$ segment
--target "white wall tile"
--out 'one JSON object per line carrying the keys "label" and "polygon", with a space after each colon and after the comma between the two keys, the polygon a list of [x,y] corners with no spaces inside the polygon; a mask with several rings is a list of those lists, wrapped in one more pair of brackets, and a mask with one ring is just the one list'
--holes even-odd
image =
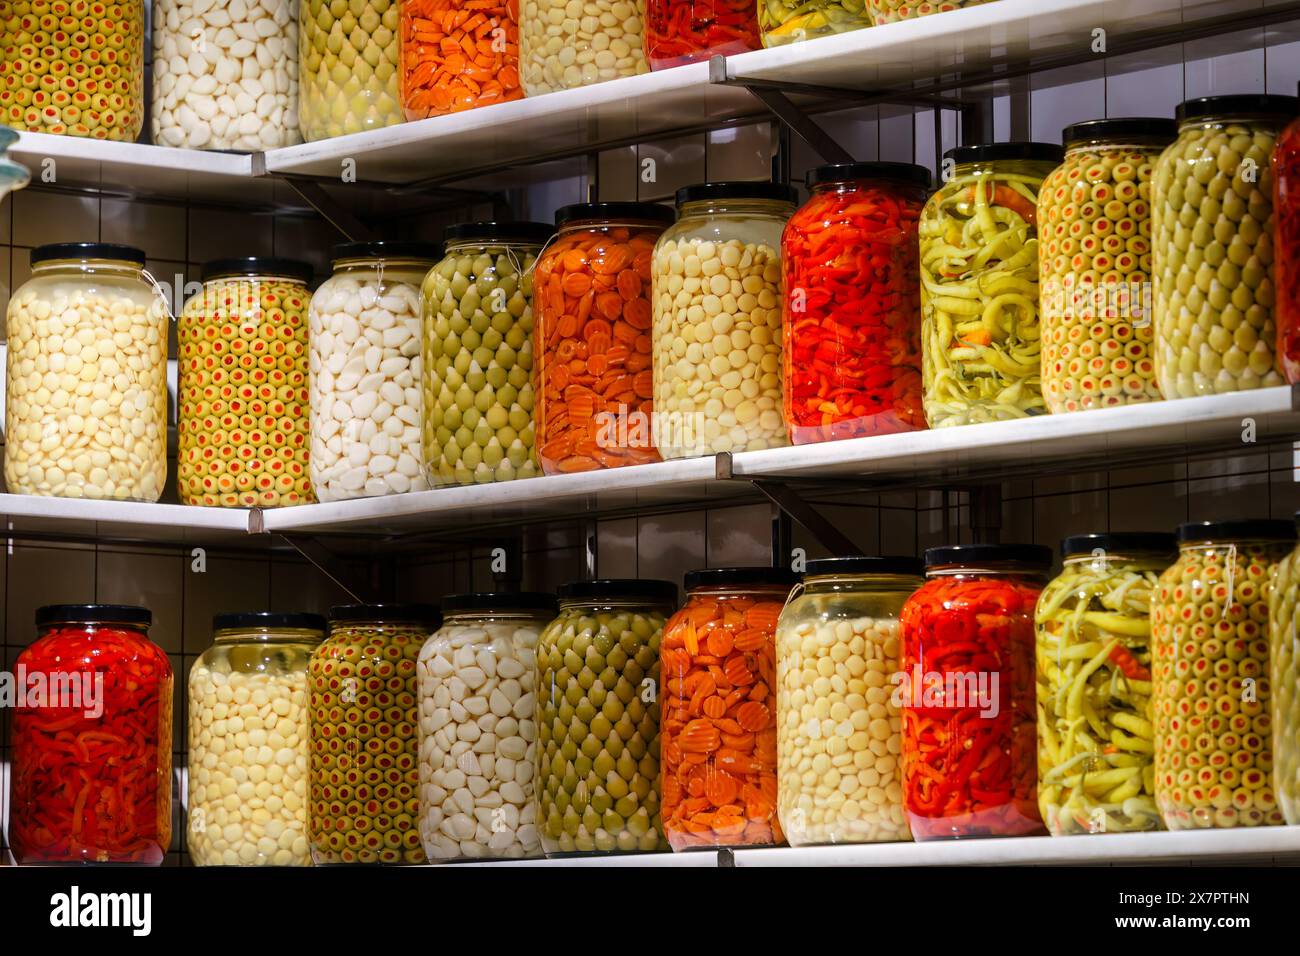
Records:
{"label": "white wall tile", "polygon": [[638,577],[638,519],[634,518],[600,521],[597,532],[597,570],[600,577],[629,578]]}
{"label": "white wall tile", "polygon": [[642,517],[638,519],[638,576],[645,579],[661,579],[673,581],[680,587],[682,577],[686,571],[706,566],[705,541],[706,511],[694,511],[675,514]]}
{"label": "white wall tile", "polygon": [[99,210],[101,201],[96,197],[61,194],[42,190],[38,187],[30,187],[12,195],[14,204],[13,229],[13,242],[21,246],[32,247],[52,243],[97,241],[100,236]]}
{"label": "white wall tile", "polygon": [[700,134],[691,136],[639,145],[638,150],[638,199],[642,201],[670,201],[678,188],[706,181],[707,136]]}
{"label": "white wall tile", "polygon": [[133,605],[149,608],[153,613],[153,623],[150,629],[150,638],[168,653],[179,653],[183,646],[182,584],[183,558],[177,553],[164,554],[100,549],[96,556],[96,602]]}
{"label": "white wall tile", "polygon": [[708,567],[770,566],[772,559],[772,521],[771,506],[763,503],[751,506],[709,510],[707,518],[707,549],[706,562]]}
{"label": "white wall tile", "polygon": [[150,258],[166,260],[185,261],[187,257],[187,212],[183,206],[122,199],[106,198],[101,201],[101,225],[100,234],[102,241],[130,245],[143,249]]}

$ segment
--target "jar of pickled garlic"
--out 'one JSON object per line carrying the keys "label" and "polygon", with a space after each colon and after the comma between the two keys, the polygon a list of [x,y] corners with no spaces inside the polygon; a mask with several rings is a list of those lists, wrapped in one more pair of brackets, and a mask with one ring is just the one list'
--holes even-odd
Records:
{"label": "jar of pickled garlic", "polygon": [[764,46],[769,47],[847,32],[869,26],[872,22],[870,14],[865,8],[866,0],[807,0],[801,3],[796,0],[759,0],[758,9],[759,24]]}
{"label": "jar of pickled garlic", "polygon": [[1043,591],[1036,608],[1038,740],[1038,804],[1044,821],[1053,836],[1164,829],[1155,800],[1151,695],[1152,661],[1150,607],[1160,573],[1175,561],[1176,541],[1172,534],[1122,533],[1073,535],[1062,542],[1064,569]]}
{"label": "jar of pickled garlic", "polygon": [[342,244],[333,251],[333,275],[312,296],[309,311],[310,420],[311,424],[310,479],[320,502],[425,490],[429,487],[422,466],[422,336],[421,285],[439,259],[437,244],[414,241],[372,241]]}
{"label": "jar of pickled garlic", "polygon": [[471,484],[531,477],[540,474],[535,447],[533,361],[533,271],[538,254],[554,230],[546,223],[482,222],[451,225],[444,233],[446,256],[426,277],[422,290],[424,354],[423,463],[429,485]]}
{"label": "jar of pickled garlic", "polygon": [[153,614],[145,608],[115,605],[54,605],[36,610],[37,639],[17,656],[15,670],[24,677],[13,710],[8,842],[16,864],[161,864],[171,842],[173,672],[166,654],[147,637]]}
{"label": "jar of pickled garlic", "polygon": [[781,242],[784,279],[784,413],[792,443],[800,444],[926,428],[922,400],[922,378],[918,220],[929,194],[931,176],[925,167],[895,163],[858,163],[817,167],[805,179],[812,197],[788,222]]}
{"label": "jar of pickled garlic", "polygon": [[133,142],[141,135],[144,119],[144,43],[146,14],[144,0],[104,3],[93,0],[30,0],[19,3],[5,3],[0,10],[0,122],[20,131],[73,135],[104,140]]}
{"label": "jar of pickled garlic", "polygon": [[758,27],[758,10],[753,0],[646,0],[645,53],[652,70],[659,70],[711,58],[760,49],[762,45]]}
{"label": "jar of pickled garlic", "polygon": [[1278,825],[1284,822],[1273,786],[1269,611],[1272,571],[1295,545],[1296,530],[1289,521],[1252,520],[1186,523],[1178,528],[1179,559],[1161,575],[1151,609],[1156,802],[1168,830]]}
{"label": "jar of pickled garlic", "polygon": [[657,242],[652,265],[653,323],[654,444],[666,459],[765,449],[789,444],[782,412],[781,305],[783,297],[780,253],[782,229],[793,212],[797,194],[790,186],[760,182],[728,182],[686,187],[677,191],[678,220]]}
{"label": "jar of pickled garlic", "polygon": [[1020,418],[1046,411],[1041,391],[1037,201],[1042,182],[1063,159],[1062,147],[1035,142],[958,147],[945,153],[945,167],[951,166],[951,174],[923,210],[920,229],[923,374],[926,418],[931,428]]}
{"label": "jar of pickled garlic", "polygon": [[324,636],[326,619],[314,614],[263,612],[217,614],[213,619],[214,643],[192,666],[188,684],[188,852],[195,865],[262,866],[311,866],[307,832],[309,745],[308,662]]}
{"label": "jar of pickled garlic", "polygon": [[564,585],[558,590],[559,616],[542,631],[537,649],[538,671],[537,824],[545,854],[654,852],[667,850],[660,813],[660,646],[664,624],[676,605],[677,589],[671,582],[648,580],[598,580]]}
{"label": "jar of pickled garlic", "polygon": [[542,629],[555,617],[557,606],[553,595],[532,593],[447,595],[442,601],[443,625],[425,644],[416,663],[419,683],[420,793],[419,827],[424,850],[431,863],[468,859],[520,859],[542,856],[536,821],[535,772],[537,730],[536,703],[537,644]]}
{"label": "jar of pickled garlic", "polygon": [[284,259],[251,257],[210,262],[202,265],[202,291],[188,299],[178,321],[178,426],[177,481],[179,497],[184,504],[233,507],[273,507],[314,501],[308,469],[309,436],[308,285],[313,273],[309,264]]}
{"label": "jar of pickled garlic", "polygon": [[32,277],[11,295],[7,315],[8,340],[6,396],[5,477],[9,493],[47,496],[158,502],[167,478],[167,346],[169,317],[166,300],[144,274],[145,252],[130,247],[101,243],[68,243],[37,247],[30,252]]}
{"label": "jar of pickled garlic", "polygon": [[1277,333],[1273,313],[1276,294],[1273,272],[1274,190],[1271,159],[1278,134],[1300,111],[1300,99],[1287,96],[1246,95],[1210,97],[1187,101],[1178,107],[1179,137],[1159,158],[1153,183],[1153,262],[1156,377],[1166,400],[1237,391],[1284,384],[1275,352]]}
{"label": "jar of pickled garlic", "polygon": [[519,25],[520,71],[525,95],[532,96],[650,72],[643,46],[643,22],[645,14],[645,0],[522,0]]}
{"label": "jar of pickled garlic", "polygon": [[300,120],[303,137],[309,142],[394,125],[404,122],[399,76],[400,52],[399,15],[400,3],[393,0],[350,0],[346,4],[333,0],[300,0],[299,56]]}
{"label": "jar of pickled garlic", "polygon": [[1300,825],[1300,654],[1300,643],[1296,639],[1300,626],[1297,620],[1297,602],[1300,597],[1300,547],[1277,564],[1269,599],[1270,686],[1271,694],[1270,720],[1273,733],[1274,773],[1273,779],[1278,802],[1287,825]]}
{"label": "jar of pickled garlic", "polygon": [[972,7],[990,0],[865,0],[866,6],[875,24],[879,25],[922,16]]}
{"label": "jar of pickled garlic", "polygon": [[808,561],[803,582],[780,615],[776,633],[776,669],[778,749],[778,806],[781,825],[791,846],[908,841],[911,837],[903,803],[901,764],[902,740],[901,705],[894,695],[899,669],[899,615],[907,598],[923,584],[924,565],[919,559],[900,557],[851,557]]}
{"label": "jar of pickled garlic", "polygon": [[1293,384],[1300,380],[1300,117],[1286,128],[1277,141],[1272,159],[1276,224],[1274,258],[1276,296],[1277,352],[1282,372],[1287,382]]}
{"label": "jar of pickled garlic", "polygon": [[544,474],[560,474],[661,461],[652,438],[653,403],[651,270],[655,242],[675,218],[671,209],[654,203],[588,203],[563,207],[556,215],[557,238],[537,259],[534,282],[534,374],[536,447]]}
{"label": "jar of pickled garlic", "polygon": [[1031,835],[1045,833],[1037,802],[1035,765],[1036,735],[1034,704],[1034,609],[1053,559],[1050,549],[1041,546],[980,544],[930,548],[925,555],[927,582],[908,599],[901,612],[900,670],[893,695],[903,714],[902,771],[904,806],[914,840]]}
{"label": "jar of pickled garlic", "polygon": [[694,570],[685,575],[686,604],[666,622],[659,651],[663,686],[661,731],[662,807],[664,833],[674,851],[705,847],[778,845],[785,842],[777,816],[777,706],[775,698],[775,634],[778,616],[798,576],[782,569],[752,568]]}
{"label": "jar of pickled garlic", "polygon": [[518,4],[504,0],[404,0],[399,4],[401,41],[400,74],[401,101],[407,122],[522,98],[519,70]]}
{"label": "jar of pickled garlic", "polygon": [[420,837],[418,654],[440,623],[438,610],[430,605],[343,605],[331,609],[326,640],[314,650],[308,663],[310,761],[309,766],[308,838],[314,864],[362,863],[409,864],[427,861]]}
{"label": "jar of pickled garlic", "polygon": [[1151,289],[1151,183],[1157,158],[1178,133],[1175,122],[1162,119],[1117,119],[1084,122],[1065,128],[1066,161],[1045,179],[1039,196],[1040,248],[1040,302],[1042,331],[1042,389],[1049,412],[1058,413],[1150,401],[1161,398],[1154,370]]}

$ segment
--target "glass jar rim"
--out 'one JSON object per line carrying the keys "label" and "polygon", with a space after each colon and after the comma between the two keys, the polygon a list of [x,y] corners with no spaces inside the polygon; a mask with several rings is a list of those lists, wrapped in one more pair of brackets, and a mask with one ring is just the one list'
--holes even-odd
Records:
{"label": "glass jar rim", "polygon": [[303,261],[280,257],[267,257],[251,256],[220,259],[202,263],[199,280],[204,283],[225,279],[239,279],[272,278],[307,284],[314,278],[313,266]]}
{"label": "glass jar rim", "polygon": [[270,643],[274,642],[312,644],[320,644],[325,638],[324,632],[312,628],[274,627],[260,626],[230,627],[214,630],[213,639],[215,644],[248,642],[252,643]]}
{"label": "glass jar rim", "polygon": [[153,617],[151,610],[140,606],[107,604],[62,604],[42,606],[35,611],[35,623],[38,627],[53,624],[91,625],[123,625],[148,628],[152,625]]}
{"label": "glass jar rim", "polygon": [[1099,145],[1114,148],[1130,145],[1164,149],[1177,138],[1178,122],[1165,117],[1134,117],[1125,118],[1088,120],[1065,127],[1062,132],[1062,141],[1067,152]]}
{"label": "glass jar rim", "polygon": [[485,245],[545,245],[555,233],[554,227],[547,223],[528,221],[482,221],[478,222],[456,223],[446,226],[443,235],[444,246],[448,251],[451,247],[468,244]]}
{"label": "glass jar rim", "polygon": [[586,226],[614,227],[621,225],[636,225],[667,226],[672,225],[676,218],[675,211],[670,207],[656,203],[642,202],[598,202],[570,204],[558,210],[555,217],[555,228],[561,232]]}
{"label": "glass jar rim", "polygon": [[61,263],[82,263],[97,262],[127,265],[138,270],[146,266],[146,254],[136,247],[121,244],[94,242],[72,242],[47,244],[33,248],[30,253],[29,264],[33,268]]}

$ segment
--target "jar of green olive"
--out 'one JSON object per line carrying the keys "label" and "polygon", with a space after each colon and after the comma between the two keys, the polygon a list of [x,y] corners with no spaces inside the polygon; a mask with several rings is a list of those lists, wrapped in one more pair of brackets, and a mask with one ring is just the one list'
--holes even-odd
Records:
{"label": "jar of green olive", "polygon": [[659,648],[664,622],[676,608],[677,590],[672,582],[645,580],[599,580],[565,585],[558,590],[559,616],[543,630],[538,645],[537,819],[543,851],[549,856],[577,853],[667,851],[660,817],[659,730]]}

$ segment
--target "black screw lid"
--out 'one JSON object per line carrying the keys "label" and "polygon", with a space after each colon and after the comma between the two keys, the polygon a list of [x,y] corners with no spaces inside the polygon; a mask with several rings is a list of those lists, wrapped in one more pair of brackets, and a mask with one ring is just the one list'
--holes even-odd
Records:
{"label": "black screw lid", "polygon": [[152,622],[152,612],[146,608],[136,606],[103,604],[62,604],[39,607],[35,613],[35,622],[37,626],[49,624],[124,624],[150,626]]}
{"label": "black screw lid", "polygon": [[1172,556],[1177,552],[1177,541],[1175,535],[1167,533],[1127,532],[1089,533],[1070,536],[1063,539],[1060,550],[1063,557],[1088,554],[1097,551],[1120,553],[1148,552]]}
{"label": "black screw lid", "polygon": [[355,604],[331,607],[329,614],[330,622],[371,623],[402,623],[426,625],[433,629],[439,626],[442,617],[435,606],[427,604]]}
{"label": "black screw lid", "polygon": [[213,619],[213,630],[246,629],[260,628],[273,629],[281,628],[319,631],[324,632],[326,628],[326,621],[323,616],[309,613],[260,611],[262,612],[231,612],[216,614]]}
{"label": "black screw lid", "polygon": [[1218,116],[1255,116],[1289,118],[1300,114],[1300,98],[1283,95],[1250,94],[1201,97],[1192,99],[1179,104],[1176,110],[1176,118],[1179,123],[1197,119]]}
{"label": "black screw lid", "polygon": [[557,611],[557,601],[554,595],[548,593],[530,592],[505,592],[501,593],[472,593],[449,595],[444,597],[441,602],[442,615],[474,611],[497,612],[520,611],[540,611],[553,614]]}
{"label": "black screw lid", "polygon": [[265,276],[299,281],[305,284],[311,282],[314,274],[312,266],[302,261],[278,257],[240,257],[215,260],[203,264],[201,268],[201,281],[206,282],[221,278]]}
{"label": "black screw lid", "polygon": [[669,225],[676,221],[675,211],[670,207],[655,203],[627,202],[601,202],[597,203],[582,203],[565,206],[558,210],[555,217],[555,224],[558,229],[572,222],[589,221],[641,221]]}
{"label": "black screw lid", "polygon": [[684,576],[684,588],[687,592],[700,588],[751,586],[776,586],[788,588],[793,587],[799,580],[799,575],[789,569],[765,567],[738,567],[734,568],[700,569],[687,572]]}
{"label": "black screw lid", "polygon": [[811,560],[807,562],[805,579],[825,575],[887,575],[923,577],[925,568],[924,562],[918,558],[906,556],[850,556]]}
{"label": "black screw lid", "polygon": [[589,581],[575,582],[559,586],[557,590],[558,599],[562,602],[568,601],[610,599],[626,599],[642,600],[651,604],[677,604],[677,586],[672,581],[629,579],[600,579]]}
{"label": "black screw lid", "polygon": [[30,255],[30,264],[34,266],[40,262],[64,260],[106,260],[130,262],[142,267],[147,263],[144,251],[127,245],[95,242],[73,242],[43,245],[32,249]]}
{"label": "black screw lid", "polygon": [[1066,127],[1062,133],[1062,140],[1068,146],[1073,144],[1094,141],[1108,141],[1120,143],[1167,145],[1175,140],[1178,134],[1178,125],[1176,121],[1166,118],[1141,118],[1100,119],[1081,122]]}
{"label": "black screw lid", "polygon": [[945,566],[968,566],[977,567],[987,563],[1008,563],[1021,564],[1045,570],[1051,567],[1053,559],[1052,551],[1049,547],[1027,544],[973,544],[969,545],[952,545],[928,549],[925,553],[925,565],[927,569]]}
{"label": "black screw lid", "polygon": [[1193,522],[1181,524],[1177,530],[1177,539],[1180,543],[1209,541],[1262,540],[1293,541],[1296,537],[1296,527],[1291,521],[1271,519],[1237,520]]}
{"label": "black screw lid", "polygon": [[435,263],[441,256],[441,249],[437,243],[417,240],[373,240],[368,241],[343,243],[335,246],[332,252],[332,262],[361,259],[404,259],[425,260]]}
{"label": "black screw lid", "polygon": [[877,180],[915,185],[928,190],[932,184],[932,176],[927,168],[919,165],[893,162],[858,162],[854,163],[825,165],[813,168],[806,174],[805,183],[808,188],[830,183],[872,180]]}
{"label": "black screw lid", "polygon": [[1055,144],[1034,142],[1023,142],[1019,143],[1004,143],[961,146],[950,149],[944,154],[944,158],[953,160],[958,165],[977,163],[1020,160],[1049,162],[1059,164],[1064,160],[1064,147]]}
{"label": "black screw lid", "polygon": [[493,241],[511,241],[543,245],[554,235],[554,227],[546,223],[521,221],[516,222],[490,221],[451,224],[444,229],[444,243],[478,240]]}
{"label": "black screw lid", "polygon": [[690,185],[676,191],[675,200],[677,206],[691,202],[732,199],[743,200],[767,200],[795,204],[798,199],[797,191],[792,187],[783,184],[763,181],[728,181]]}

